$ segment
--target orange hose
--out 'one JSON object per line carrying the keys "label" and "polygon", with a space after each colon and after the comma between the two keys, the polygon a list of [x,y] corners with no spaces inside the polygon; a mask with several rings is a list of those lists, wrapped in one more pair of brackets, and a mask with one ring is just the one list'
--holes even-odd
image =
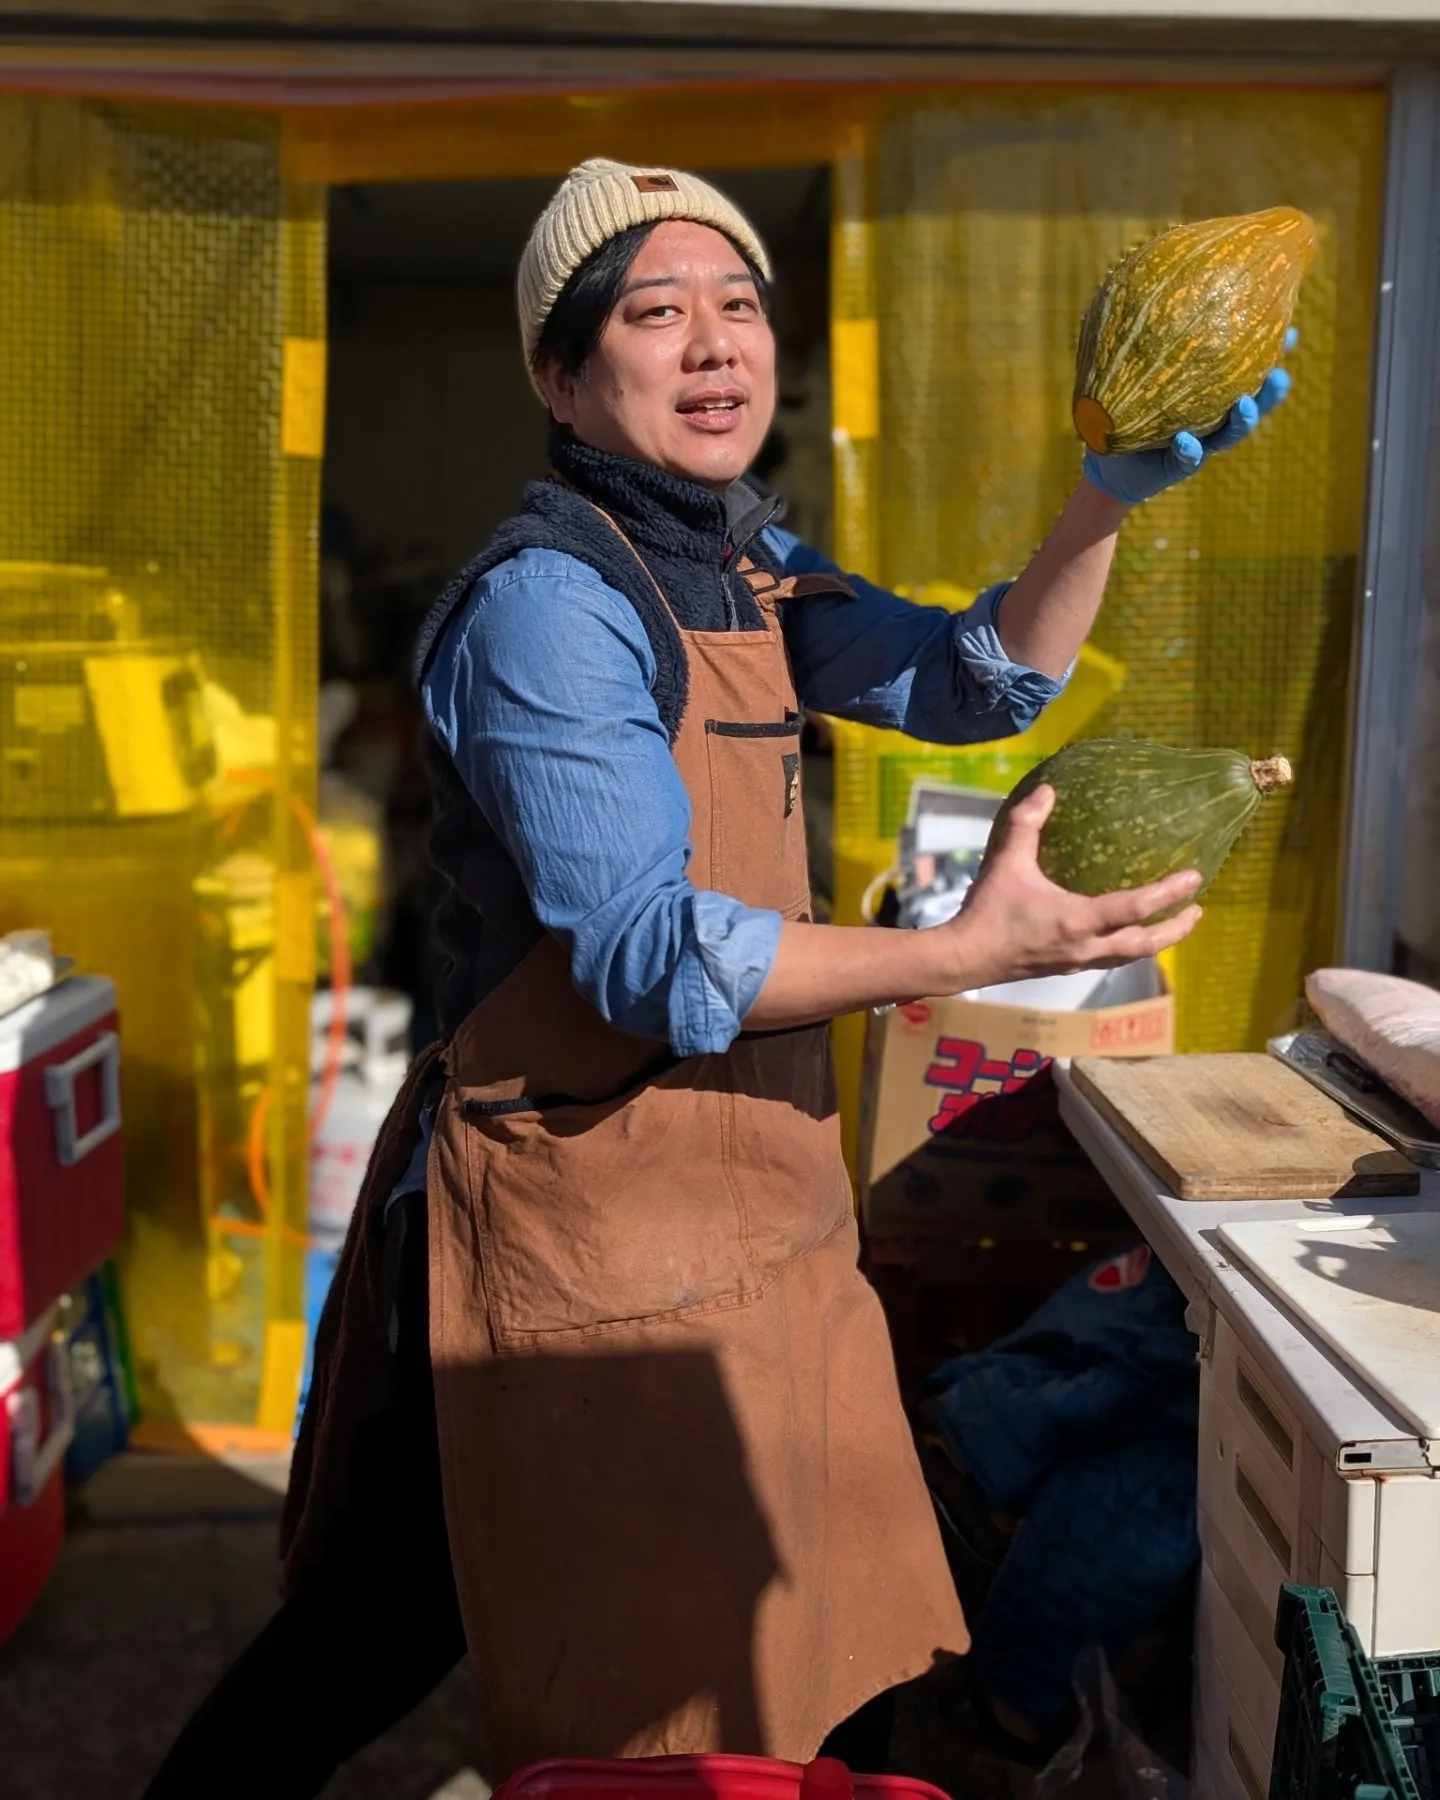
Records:
{"label": "orange hose", "polygon": [[274,1092],[268,1085],[261,1089],[251,1113],[246,1149],[247,1171],[252,1192],[263,1220],[268,1219],[270,1198],[266,1160],[266,1131]]}
{"label": "orange hose", "polygon": [[[214,1228],[223,1235],[262,1239],[267,1235],[269,1228],[267,1224],[258,1221],[216,1217],[212,1221]],[[284,1237],[291,1245],[303,1250],[308,1249],[311,1241],[307,1234],[299,1232],[287,1225],[284,1229]]]}

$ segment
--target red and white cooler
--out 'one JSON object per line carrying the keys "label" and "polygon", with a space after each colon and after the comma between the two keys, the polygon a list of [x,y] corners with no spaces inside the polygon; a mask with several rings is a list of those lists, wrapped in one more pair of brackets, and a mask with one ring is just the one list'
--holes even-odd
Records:
{"label": "red and white cooler", "polygon": [[0,1644],[14,1632],[30,1610],[53,1569],[63,1544],[65,1511],[62,1463],[74,1435],[75,1417],[65,1346],[54,1330],[57,1309],[52,1307],[19,1339],[0,1343]]}
{"label": "red and white cooler", "polygon": [[0,1018],[0,1342],[23,1339],[53,1305],[113,1252],[120,1239],[123,1215],[123,1150],[120,1090],[120,1044],[114,983],[104,977],[72,977]]}

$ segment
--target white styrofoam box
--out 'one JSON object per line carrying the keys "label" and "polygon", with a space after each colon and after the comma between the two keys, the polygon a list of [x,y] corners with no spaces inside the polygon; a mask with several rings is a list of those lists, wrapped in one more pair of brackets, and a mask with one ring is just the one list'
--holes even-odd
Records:
{"label": "white styrofoam box", "polygon": [[[1340,1475],[1332,1447],[1328,1449],[1308,1431],[1292,1395],[1286,1393],[1287,1375],[1282,1365],[1249,1352],[1222,1314],[1216,1318],[1213,1347],[1204,1372],[1229,1411],[1231,1428],[1247,1473],[1260,1470],[1265,1489],[1293,1546],[1307,1531],[1314,1534],[1348,1574],[1373,1573],[1375,1551],[1375,1483]],[[1202,1504],[1208,1463],[1202,1458]],[[1210,1463],[1212,1479],[1218,1473]]]}
{"label": "white styrofoam box", "polygon": [[1158,963],[1152,957],[1108,970],[1088,970],[1077,974],[1031,978],[968,991],[961,997],[991,1004],[1051,1011],[1085,1010],[1136,1003],[1160,997],[1165,992],[1164,979]]}
{"label": "white styrofoam box", "polygon": [[[1332,1588],[1367,1654],[1379,1656],[1426,1653],[1440,1648],[1440,1478],[1407,1473],[1382,1479],[1334,1477],[1335,1496],[1317,1518],[1301,1510],[1258,1445],[1252,1424],[1225,1404],[1206,1373],[1201,1374],[1198,1521],[1203,1558],[1256,1645],[1263,1649],[1269,1644],[1279,1587],[1286,1581]],[[1329,1497],[1332,1471],[1326,1469],[1321,1493]],[[1348,1569],[1342,1558],[1362,1566]]]}
{"label": "white styrofoam box", "polygon": [[1305,1433],[1294,1407],[1259,1359],[1246,1352],[1232,1326],[1221,1313],[1216,1319],[1211,1350],[1206,1369],[1227,1404],[1251,1417],[1278,1471],[1297,1472],[1299,1463],[1299,1448]]}
{"label": "white styrofoam box", "polygon": [[1202,1539],[1217,1532],[1239,1562],[1246,1578],[1274,1613],[1274,1600],[1284,1582],[1301,1579],[1297,1548],[1300,1521],[1298,1479],[1293,1470],[1279,1476],[1256,1428],[1246,1425],[1221,1396],[1205,1372],[1201,1373],[1198,1505],[1209,1529]]}
{"label": "white styrofoam box", "polygon": [[1382,1487],[1376,1480],[1361,1476],[1343,1477],[1323,1459],[1318,1446],[1306,1440],[1306,1455],[1320,1465],[1321,1472],[1316,1482],[1307,1484],[1312,1492],[1318,1484],[1320,1496],[1319,1533],[1323,1554],[1352,1577],[1375,1574],[1378,1541],[1377,1506]]}
{"label": "white styrofoam box", "polygon": [[[1259,1279],[1245,1270],[1224,1264],[1215,1271],[1206,1296],[1205,1340],[1208,1344],[1232,1334],[1248,1359],[1303,1427],[1304,1435],[1315,1443],[1325,1463],[1347,1474],[1371,1475],[1381,1471],[1428,1472],[1424,1447],[1411,1427],[1370,1392],[1345,1365],[1279,1303]],[[1258,1202],[1267,1212],[1280,1203]],[[1192,1207],[1192,1212],[1212,1212],[1217,1209]],[[1415,1204],[1397,1200],[1396,1207]]]}
{"label": "white styrofoam box", "polygon": [[[1226,1405],[1204,1371],[1201,1377],[1198,1503],[1201,1551],[1258,1648],[1270,1644],[1280,1588],[1285,1582],[1330,1585],[1368,1650],[1374,1638],[1375,1579],[1369,1574],[1354,1575],[1340,1566],[1339,1560],[1322,1545],[1318,1519],[1302,1512],[1298,1481],[1279,1478],[1252,1422]],[[1374,1483],[1366,1479],[1342,1480],[1363,1516],[1374,1516]],[[1431,1596],[1431,1606],[1440,1606],[1439,1594]]]}
{"label": "white styrofoam box", "polygon": [[[1214,1321],[1211,1353],[1201,1371],[1198,1494],[1206,1563],[1216,1565],[1222,1541],[1266,1606],[1284,1579],[1332,1587],[1368,1654],[1416,1654],[1440,1648],[1440,1471],[1380,1470],[1373,1476],[1360,1472],[1344,1439],[1318,1438],[1313,1417],[1293,1391],[1293,1376],[1284,1360],[1264,1357],[1219,1314]],[[1241,1616],[1253,1624],[1253,1610],[1240,1604]],[[1336,1464],[1342,1460],[1357,1473],[1342,1475]]]}
{"label": "white styrofoam box", "polygon": [[1274,1739],[1264,1742],[1235,1694],[1234,1688],[1214,1655],[1197,1651],[1196,1670],[1194,1737],[1196,1764],[1205,1766],[1216,1791],[1212,1800],[1267,1800]]}
{"label": "white styrofoam box", "polygon": [[1239,1788],[1232,1769],[1230,1782],[1223,1781],[1211,1756],[1197,1749],[1192,1750],[1191,1785],[1192,1800],[1249,1800]]}
{"label": "white styrofoam box", "polygon": [[1440,1367],[1434,1356],[1433,1316],[1440,1310],[1440,1209],[1433,1206],[1381,1215],[1334,1213],[1227,1221],[1218,1228],[1218,1243],[1253,1273],[1294,1317],[1419,1440],[1440,1441]]}
{"label": "white styrofoam box", "polygon": [[[1208,1754],[1197,1747],[1192,1749],[1190,1777],[1190,1788],[1192,1800],[1222,1800],[1221,1783]],[[1229,1800],[1229,1796],[1225,1796],[1223,1800]]]}
{"label": "white styrofoam box", "polygon": [[1196,1656],[1212,1656],[1229,1683],[1260,1742],[1273,1747],[1278,1722],[1284,1664],[1282,1655],[1272,1640],[1267,1650],[1256,1644],[1244,1623],[1229,1601],[1213,1572],[1204,1568],[1200,1578],[1196,1618]]}
{"label": "white styrofoam box", "polygon": [[984,791],[961,789],[941,784],[918,781],[911,788],[907,809],[907,832],[913,839],[913,853],[939,855],[956,851],[985,850],[1001,801],[999,796]]}
{"label": "white styrofoam box", "polygon": [[1373,1575],[1354,1575],[1344,1572],[1334,1558],[1322,1550],[1318,1561],[1318,1572],[1313,1575],[1307,1572],[1303,1578],[1305,1584],[1329,1588],[1335,1593],[1346,1616],[1355,1629],[1361,1646],[1368,1654],[1375,1654],[1375,1620],[1377,1581]]}
{"label": "white styrofoam box", "polygon": [[1232,1614],[1255,1651],[1278,1678],[1282,1665],[1281,1655],[1274,1643],[1274,1624],[1279,1591],[1262,1597],[1247,1574],[1237,1550],[1202,1510],[1198,1519],[1204,1573],[1220,1590]]}
{"label": "white styrofoam box", "polygon": [[1191,1706],[1191,1780],[1194,1800],[1237,1800],[1231,1790],[1231,1783],[1223,1780],[1213,1746],[1224,1734],[1223,1717],[1219,1716],[1223,1707],[1223,1696],[1217,1692],[1212,1673],[1214,1659],[1202,1658],[1197,1651],[1193,1660]]}
{"label": "white styrofoam box", "polygon": [[1373,1641],[1365,1646],[1372,1656],[1389,1656],[1427,1653],[1440,1649],[1440,1477],[1394,1477],[1373,1483],[1378,1498]]}

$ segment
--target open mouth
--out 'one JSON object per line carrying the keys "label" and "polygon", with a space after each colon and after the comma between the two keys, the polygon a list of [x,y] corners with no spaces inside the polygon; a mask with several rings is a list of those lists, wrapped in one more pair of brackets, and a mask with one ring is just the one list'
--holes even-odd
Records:
{"label": "open mouth", "polygon": [[739,392],[728,391],[694,396],[679,403],[677,410],[681,417],[698,428],[713,431],[722,431],[733,428],[738,422],[746,404],[746,397]]}

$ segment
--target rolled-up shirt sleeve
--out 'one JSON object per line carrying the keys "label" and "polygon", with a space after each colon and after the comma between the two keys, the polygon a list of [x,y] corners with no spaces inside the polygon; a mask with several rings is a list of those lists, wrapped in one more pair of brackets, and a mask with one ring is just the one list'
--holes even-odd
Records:
{"label": "rolled-up shirt sleeve", "polygon": [[[1010,583],[989,587],[962,613],[914,604],[859,578],[847,576],[854,599],[807,597],[786,609],[785,629],[798,691],[807,708],[867,724],[898,729],[927,742],[958,745],[999,739],[1024,731],[1062,690],[1070,674],[1057,681],[1008,657],[999,638],[996,621]],[[769,535],[789,573],[840,572],[828,560],[790,534],[773,528]]]}
{"label": "rolled-up shirt sleeve", "polygon": [[480,581],[435,654],[422,688],[427,716],[480,809],[516,865],[537,918],[569,954],[574,985],[610,1023],[629,1034],[667,1041],[679,1057],[722,1051],[733,1041],[770,971],[780,938],[781,916],[715,892],[696,892],[687,878],[691,808],[651,691],[654,657],[639,618],[624,598],[555,553],[526,552]]}

